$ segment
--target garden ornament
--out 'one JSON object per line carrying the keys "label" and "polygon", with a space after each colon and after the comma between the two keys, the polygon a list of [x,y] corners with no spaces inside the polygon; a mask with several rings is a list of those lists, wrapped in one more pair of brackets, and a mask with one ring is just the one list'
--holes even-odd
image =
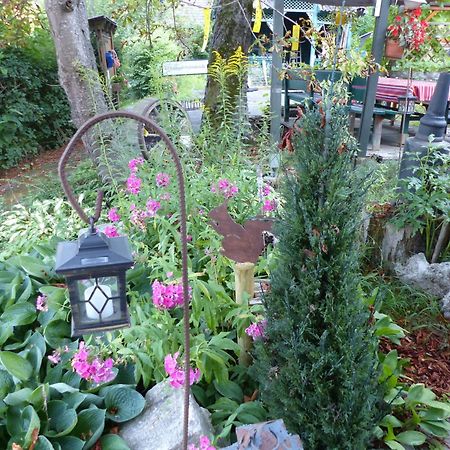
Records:
{"label": "garden ornament", "polygon": [[82,125],[71,139],[60,159],[58,168],[62,186],[71,205],[83,221],[90,225],[89,231],[81,236],[77,242],[59,242],[57,251],[56,272],[66,275],[72,309],[73,331],[98,331],[111,329],[128,324],[125,272],[133,263],[127,237],[107,237],[94,226],[101,214],[103,191],[98,192],[94,216],[90,217],[84,212],[74,195],[67,178],[66,165],[71,154],[86,132],[100,122],[117,118],[126,118],[137,121],[164,143],[173,160],[177,175],[179,195],[183,299],[184,337],[185,358],[184,363],[185,373],[184,396],[183,433],[182,450],[187,450],[188,444],[190,373],[190,350],[187,239],[186,212],[184,178],[180,160],[173,144],[165,133],[154,121],[140,115],[126,111],[114,111],[95,116]]}
{"label": "garden ornament", "polygon": [[290,435],[287,431],[282,419],[260,423],[241,426],[236,429],[237,443],[221,450],[303,450],[303,445],[298,435]]}
{"label": "garden ornament", "polygon": [[242,225],[235,222],[228,212],[226,200],[223,204],[210,211],[209,216],[211,220],[210,224],[217,232],[223,236],[221,253],[234,261],[238,263],[256,263],[265,246],[263,232],[271,232],[273,219],[262,216],[258,216],[253,219],[248,220]]}

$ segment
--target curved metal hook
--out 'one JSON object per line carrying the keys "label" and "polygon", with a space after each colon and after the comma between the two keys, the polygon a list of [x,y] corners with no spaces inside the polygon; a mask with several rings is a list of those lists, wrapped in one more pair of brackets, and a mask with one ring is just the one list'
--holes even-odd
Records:
{"label": "curved metal hook", "polygon": [[[169,151],[171,155],[176,168],[179,194],[181,248],[182,258],[183,311],[185,348],[184,369],[185,373],[184,388],[183,444],[183,449],[187,450],[188,442],[189,408],[190,378],[190,352],[188,274],[187,239],[187,221],[185,195],[185,185],[182,167],[180,159],[173,144],[165,133],[154,121],[141,115],[126,111],[113,111],[98,115],[90,119],[81,126],[70,141],[59,161],[58,170],[63,188],[71,205],[85,222],[89,224],[90,220],[84,212],[76,199],[68,182],[65,170],[66,165],[69,158],[76,145],[84,134],[93,126],[102,121],[117,118],[128,118],[137,121],[142,124],[147,128],[152,129],[159,135]],[[97,197],[95,214],[92,220],[95,221],[100,217],[103,195],[103,191],[99,191]]]}

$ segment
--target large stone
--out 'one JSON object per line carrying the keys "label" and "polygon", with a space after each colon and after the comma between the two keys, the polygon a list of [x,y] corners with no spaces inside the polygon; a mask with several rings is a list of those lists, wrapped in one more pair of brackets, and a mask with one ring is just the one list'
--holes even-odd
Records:
{"label": "large stone", "polygon": [[422,252],[409,258],[405,265],[396,265],[395,270],[400,280],[409,285],[415,286],[432,295],[442,298],[450,291],[450,262],[429,264]]}
{"label": "large stone", "polygon": [[[164,381],[153,387],[146,395],[146,406],[141,415],[127,423],[122,427],[120,434],[132,450],[180,450],[182,446],[183,428],[184,390],[172,388],[168,382]],[[213,432],[209,417],[209,412],[199,406],[191,394],[190,398],[189,419],[189,443],[198,444],[201,435],[212,436]]]}
{"label": "large stone", "polygon": [[442,312],[444,316],[447,320],[450,320],[450,290],[444,297],[441,302],[441,306]]}

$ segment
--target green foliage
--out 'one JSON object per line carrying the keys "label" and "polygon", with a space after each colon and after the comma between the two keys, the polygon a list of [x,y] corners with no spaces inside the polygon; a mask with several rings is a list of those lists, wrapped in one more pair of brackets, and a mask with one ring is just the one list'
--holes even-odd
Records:
{"label": "green foliage", "polygon": [[[448,191],[450,184],[450,155],[438,146],[431,144],[433,137],[432,135],[426,154],[420,157],[420,154],[410,155],[411,159],[417,162],[417,166],[413,170],[413,175],[402,181],[402,201],[398,207],[394,223],[399,227],[411,226],[412,232],[420,232],[425,238],[425,255],[430,260],[441,228],[445,223],[450,221],[450,197]],[[445,260],[450,255],[450,242],[442,251],[440,257]]]}
{"label": "green foliage", "polygon": [[70,119],[70,110],[64,93],[58,82],[56,63],[53,46],[50,36],[42,31],[36,31],[25,48],[9,47],[0,50],[0,93],[2,100],[0,107],[0,164],[5,168],[13,166],[26,157],[36,154],[43,148],[54,148],[62,144],[71,130]]}
{"label": "green foliage", "polygon": [[[112,423],[118,423],[135,417],[142,411],[145,401],[134,389],[135,385],[127,376],[128,369],[119,365],[116,378],[123,384],[108,384],[96,385],[81,379],[70,367],[70,358],[79,345],[69,338],[70,328],[68,323],[69,311],[65,288],[58,285],[59,279],[53,270],[55,245],[41,245],[32,254],[15,256],[0,264],[0,448],[9,449],[15,444],[26,450],[33,448],[51,450],[60,448],[89,449],[93,447],[104,431]],[[128,448],[120,437],[104,437],[110,449]],[[37,311],[35,305],[37,294],[46,294],[48,311]],[[61,354],[61,362],[54,366],[46,357],[56,350]]]}
{"label": "green foliage", "polygon": [[293,155],[286,162],[285,182],[282,189],[283,207],[275,231],[279,239],[276,251],[276,263],[271,275],[271,291],[265,302],[267,314],[267,339],[257,347],[257,360],[256,368],[261,387],[263,401],[268,405],[271,417],[282,417],[289,429],[301,435],[306,449],[352,450],[367,448],[379,411],[381,392],[377,382],[377,338],[371,322],[369,308],[363,303],[359,289],[358,259],[359,251],[356,242],[358,236],[366,182],[351,168],[356,145],[347,132],[347,116],[342,107],[329,105],[331,114],[328,124],[324,126],[324,113],[316,109],[306,112],[298,124],[299,132],[295,135]]}

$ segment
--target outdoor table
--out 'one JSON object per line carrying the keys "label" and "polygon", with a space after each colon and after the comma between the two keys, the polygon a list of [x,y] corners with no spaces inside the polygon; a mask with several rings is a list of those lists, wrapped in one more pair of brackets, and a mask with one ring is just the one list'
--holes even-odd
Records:
{"label": "outdoor table", "polygon": [[[376,98],[379,101],[383,101],[397,103],[399,96],[405,96],[407,92],[408,83],[410,87],[410,94],[414,95],[420,103],[429,103],[434,92],[436,85],[436,81],[431,81],[397,78],[380,77],[377,85]],[[450,92],[449,94],[449,101],[450,99]]]}

